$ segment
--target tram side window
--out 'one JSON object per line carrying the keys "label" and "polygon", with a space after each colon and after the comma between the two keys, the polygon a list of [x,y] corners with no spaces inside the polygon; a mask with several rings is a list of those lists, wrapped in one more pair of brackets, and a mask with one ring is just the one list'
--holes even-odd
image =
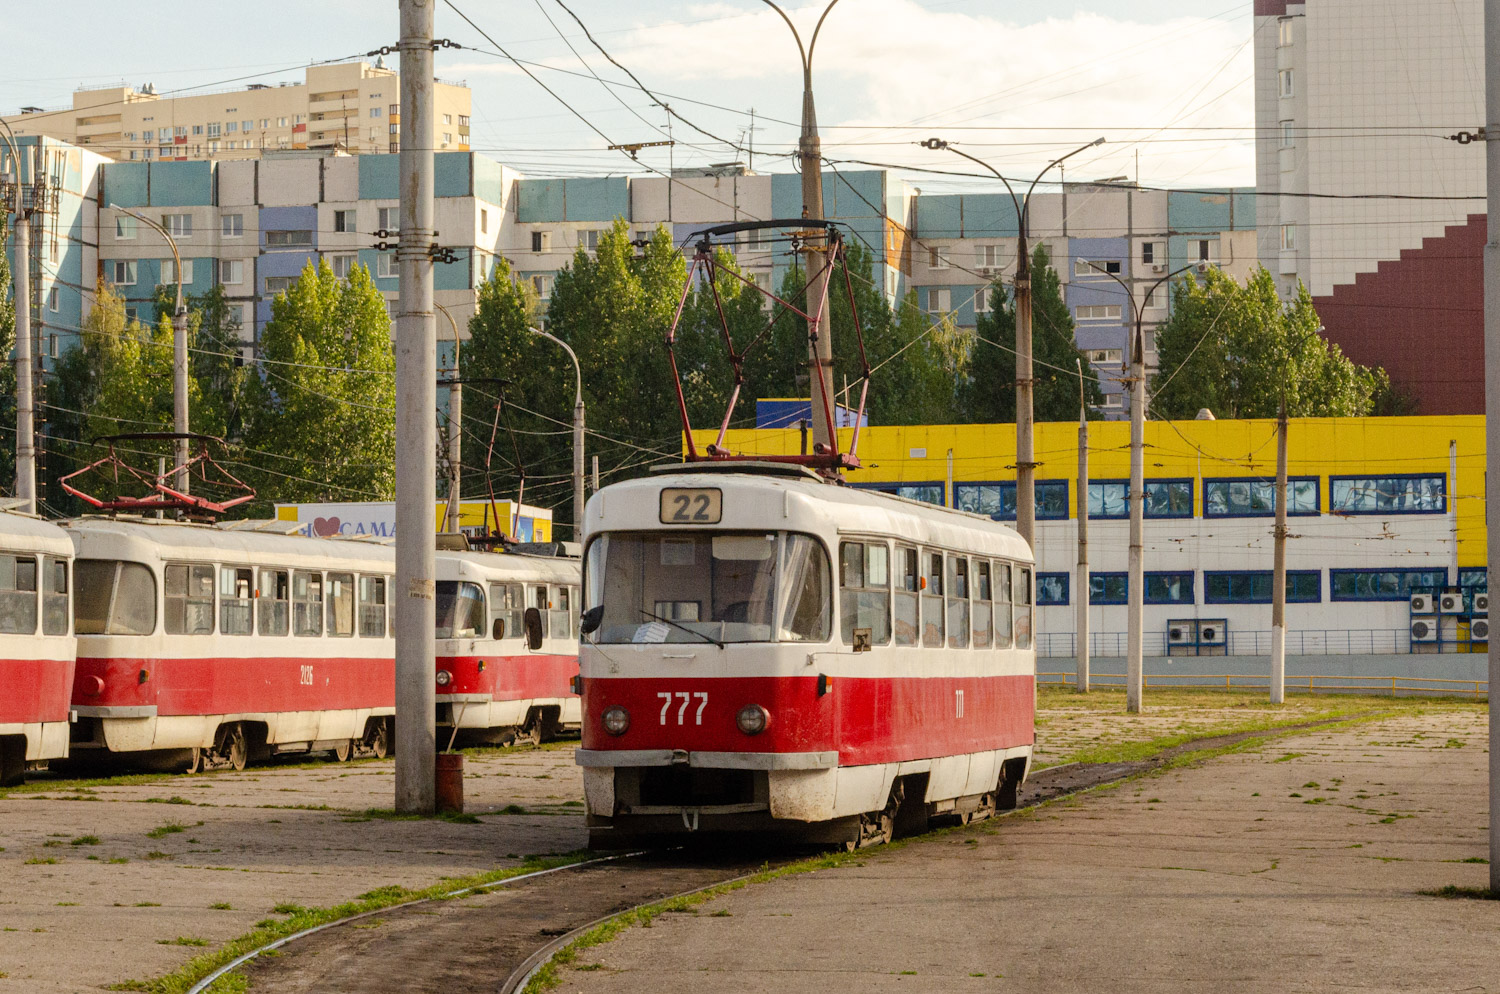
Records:
{"label": "tram side window", "polygon": [[289,573],[284,570],[263,569],[260,572],[259,588],[257,592],[259,633],[263,636],[286,636],[289,630],[289,600],[290,588]]}
{"label": "tram side window", "polygon": [[993,593],[991,566],[989,560],[975,559],[973,563],[974,574],[973,579],[972,630],[972,644],[977,649],[991,648],[992,640],[991,622]]}
{"label": "tram side window", "polygon": [[143,564],[113,560],[79,559],[74,565],[77,594],[74,601],[74,628],[77,635],[149,635],[155,631],[157,594],[155,578],[150,569]]}
{"label": "tram side window", "polygon": [[43,619],[43,635],[67,635],[69,619],[68,586],[68,565],[66,560],[47,556],[45,563],[42,597]]}
{"label": "tram side window", "polygon": [[970,635],[970,606],[969,602],[970,586],[969,561],[966,556],[947,555],[947,631],[949,648],[968,648]]}
{"label": "tram side window", "polygon": [[567,638],[572,629],[571,624],[572,607],[573,601],[571,589],[566,586],[552,586],[551,591],[551,603],[549,627],[555,638]]}
{"label": "tram side window", "polygon": [[0,555],[0,633],[30,635],[35,633],[38,619],[37,598],[37,566],[35,558]]}
{"label": "tram side window", "polygon": [[492,635],[497,621],[502,623],[500,638],[506,639],[519,638],[523,635],[522,615],[524,606],[523,587],[519,584],[490,583],[489,588],[491,612],[491,631]]}
{"label": "tram side window", "polygon": [[572,639],[577,640],[581,637],[581,593],[579,586],[570,586],[566,588],[568,594]]}
{"label": "tram side window", "polygon": [[887,645],[891,637],[891,600],[888,547],[881,543],[843,542],[840,549],[841,577],[840,613],[842,642],[847,645],[853,645],[853,634],[856,629],[870,629],[870,645]]}
{"label": "tram side window", "polygon": [[250,635],[252,631],[253,571],[249,568],[222,567],[220,571],[220,632],[227,635]]}
{"label": "tram side window", "polygon": [[993,578],[995,587],[993,615],[994,631],[994,644],[996,648],[1010,648],[1012,644],[1013,628],[1012,597],[1012,576],[1010,563],[996,560],[993,564]]}
{"label": "tram side window", "polygon": [[918,549],[898,546],[895,551],[897,568],[896,587],[894,595],[893,628],[895,645],[910,646],[918,644],[919,622],[919,594],[920,582]]}
{"label": "tram side window", "polygon": [[353,637],[355,628],[355,591],[353,574],[329,572],[327,576],[327,630],[329,635],[337,637]]}
{"label": "tram side window", "polygon": [[169,634],[208,635],[214,632],[215,567],[208,565],[195,564],[190,565],[179,564],[165,566],[165,630]]}
{"label": "tram side window", "polygon": [[292,607],[293,633],[298,636],[321,636],[323,616],[323,578],[319,572],[295,571],[292,576]]}
{"label": "tram side window", "polygon": [[533,587],[533,604],[540,612],[542,634],[544,638],[550,637],[549,622],[550,605],[547,588],[544,584]]}
{"label": "tram side window", "polygon": [[477,583],[458,581],[438,581],[436,585],[436,628],[435,637],[439,639],[476,638],[480,636],[486,615],[486,608],[483,590]]}
{"label": "tram side window", "polygon": [[943,596],[943,553],[927,550],[923,552],[922,599],[923,645],[927,647],[942,647],[944,643]]}
{"label": "tram side window", "polygon": [[1015,609],[1015,646],[1019,649],[1029,649],[1032,642],[1031,569],[1023,567],[1016,567],[1013,590]]}
{"label": "tram side window", "polygon": [[385,638],[387,613],[386,580],[383,576],[360,576],[359,581],[358,599],[359,603],[359,633],[361,637]]}
{"label": "tram side window", "polygon": [[780,626],[778,637],[781,641],[825,642],[831,637],[832,603],[830,565],[822,545],[810,536],[795,534],[786,534],[783,546],[782,581],[777,587],[782,600],[777,614]]}

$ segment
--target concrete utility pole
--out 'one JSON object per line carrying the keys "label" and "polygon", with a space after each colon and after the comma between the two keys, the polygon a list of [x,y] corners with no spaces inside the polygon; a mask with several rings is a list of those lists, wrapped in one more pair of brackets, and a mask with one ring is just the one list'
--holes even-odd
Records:
{"label": "concrete utility pole", "polygon": [[434,304],[450,324],[453,338],[453,366],[447,382],[449,393],[447,430],[448,498],[445,519],[445,531],[458,532],[461,512],[461,450],[462,386],[460,370],[460,337],[456,322],[447,308],[440,304]]}
{"label": "concrete utility pole", "polygon": [[1142,710],[1143,665],[1144,572],[1143,566],[1145,376],[1143,317],[1144,307],[1160,286],[1181,273],[1194,268],[1203,269],[1202,263],[1190,264],[1169,272],[1152,283],[1139,303],[1135,300],[1131,286],[1115,274],[1088,260],[1076,260],[1112,279],[1122,287],[1134,318],[1134,334],[1131,346],[1129,383],[1131,396],[1130,463],[1129,503],[1130,509],[1127,608],[1127,661],[1126,672],[1127,708],[1128,713],[1138,713]]}
{"label": "concrete utility pole", "polygon": [[1016,360],[1016,413],[1017,531],[1034,550],[1035,522],[1035,466],[1034,445],[1031,265],[1029,243],[1029,205],[1032,192],[1048,171],[1087,149],[1103,144],[1106,138],[1101,137],[1052,161],[1033,180],[1023,198],[1018,198],[1007,178],[987,162],[953,147],[944,140],[932,138],[920,143],[926,148],[948,150],[982,166],[1002,181],[1011,197],[1017,218],[1018,230],[1017,265],[1014,281],[1016,312],[1015,354]]}
{"label": "concrete utility pole", "polygon": [[[809,281],[807,287],[807,308],[818,308],[810,327],[811,414],[815,452],[820,445],[830,452],[836,440],[831,434],[825,409],[834,412],[832,332],[826,294],[831,260],[827,252],[828,240],[824,231],[813,229],[803,239]],[[811,73],[812,56],[821,27],[838,0],[831,0],[818,19],[810,43],[804,48],[800,35],[786,13],[773,0],[761,0],[783,18],[797,42],[803,73],[803,103],[798,152],[801,173],[804,218],[821,221],[824,216],[820,140],[817,128]]]}
{"label": "concrete utility pole", "polygon": [[1270,669],[1270,703],[1283,705],[1285,694],[1285,634],[1287,503],[1288,496],[1287,473],[1288,448],[1287,437],[1288,423],[1284,392],[1280,401],[1277,432],[1277,477],[1275,489],[1275,516],[1272,609],[1272,645]]}
{"label": "concrete utility pole", "polygon": [[1089,631],[1090,587],[1088,547],[1088,490],[1089,462],[1088,455],[1089,435],[1081,360],[1075,359],[1079,377],[1080,407],[1078,438],[1077,524],[1078,534],[1076,617],[1076,691],[1084,694],[1090,690],[1090,656]]}
{"label": "concrete utility pole", "polygon": [[[1486,440],[1488,453],[1500,453],[1500,223],[1490,226],[1484,253],[1484,302],[1486,398]],[[1485,48],[1486,140],[1487,209],[1490,217],[1500,219],[1500,146],[1494,139],[1500,136],[1500,0],[1485,0]],[[1490,813],[1489,822],[1489,877],[1491,890],[1500,894],[1500,747],[1500,710],[1493,700],[1500,684],[1500,650],[1488,653]],[[1488,473],[1486,479],[1486,503],[1493,512],[1488,514],[1488,576],[1500,576],[1500,473]]]}
{"label": "concrete utility pole", "polygon": [[[182,263],[178,246],[174,238],[164,226],[140,213],[111,204],[110,208],[130,216],[152,228],[164,238],[173,253],[176,282],[176,295],[173,318],[173,390],[174,432],[185,436],[189,431],[188,383],[187,309],[185,305]],[[179,437],[174,443],[175,489],[184,494],[189,493],[189,475],[187,467],[189,456],[189,439]]]}
{"label": "concrete utility pole", "polygon": [[396,341],[396,552],[395,627],[396,753],[395,809],[399,812],[426,814],[435,811],[435,541],[433,512],[436,502],[436,354],[433,275],[434,163],[433,143],[434,67],[432,44],[435,0],[399,0],[401,72],[399,180],[400,224],[397,254],[400,296]]}
{"label": "concrete utility pole", "polygon": [[15,177],[10,178],[8,170],[4,180],[14,192],[14,274],[16,320],[15,365],[17,414],[15,494],[26,502],[21,509],[28,513],[36,513],[36,486],[32,338],[30,326],[31,297],[30,278],[30,209],[24,202],[22,188],[27,171],[23,169],[19,146],[13,140],[9,127],[5,126],[5,139]]}
{"label": "concrete utility pole", "polygon": [[[532,332],[553,341],[565,350],[575,366],[576,386],[573,425],[573,490],[574,494],[573,541],[581,543],[583,534],[585,464],[584,457],[585,409],[581,385],[581,368],[574,350],[564,341],[541,329],[531,328]],[[597,491],[597,463],[595,473]]]}

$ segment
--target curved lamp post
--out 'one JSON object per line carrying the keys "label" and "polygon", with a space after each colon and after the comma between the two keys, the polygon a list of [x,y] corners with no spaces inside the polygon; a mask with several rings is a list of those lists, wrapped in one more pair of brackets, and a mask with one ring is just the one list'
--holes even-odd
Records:
{"label": "curved lamp post", "polygon": [[584,450],[585,410],[581,384],[581,368],[574,350],[563,340],[541,329],[533,328],[528,329],[535,334],[553,341],[565,350],[575,366],[576,386],[573,425],[573,488],[574,492],[573,537],[575,542],[582,543],[584,508]]}

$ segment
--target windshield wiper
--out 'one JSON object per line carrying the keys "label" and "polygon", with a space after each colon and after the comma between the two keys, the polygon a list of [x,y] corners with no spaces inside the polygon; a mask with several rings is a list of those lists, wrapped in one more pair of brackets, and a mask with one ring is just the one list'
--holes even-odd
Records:
{"label": "windshield wiper", "polygon": [[725,648],[725,642],[701,632],[689,628],[671,619],[663,617],[641,608],[640,613],[656,620],[666,623],[687,633],[698,637],[717,646],[721,650]]}

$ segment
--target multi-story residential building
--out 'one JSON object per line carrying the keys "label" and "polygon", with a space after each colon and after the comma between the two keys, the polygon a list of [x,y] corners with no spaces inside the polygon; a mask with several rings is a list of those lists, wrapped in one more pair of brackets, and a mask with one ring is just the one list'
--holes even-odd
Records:
{"label": "multi-story residential building", "polygon": [[1419,4],[1401,0],[1255,0],[1254,32],[1260,253],[1288,296],[1300,281],[1312,293],[1328,337],[1359,363],[1384,365],[1397,386],[1412,394],[1421,413],[1483,413],[1483,368],[1471,359],[1482,352],[1482,247],[1486,237],[1483,142],[1461,144],[1448,138],[1483,124],[1483,14],[1479,0]]}
{"label": "multi-story residential building", "polygon": [[[225,160],[256,158],[265,150],[339,148],[355,153],[399,151],[399,73],[385,67],[383,59],[373,64],[358,62],[308,67],[303,82],[270,84],[257,83],[231,91],[173,96],[159,94],[151,83],[138,88],[123,85],[78,89],[68,109],[24,108],[19,115],[4,118],[17,134],[40,134],[70,142],[118,161]],[[438,150],[467,151],[470,143],[471,92],[466,85],[441,82],[436,84],[433,144]]]}

